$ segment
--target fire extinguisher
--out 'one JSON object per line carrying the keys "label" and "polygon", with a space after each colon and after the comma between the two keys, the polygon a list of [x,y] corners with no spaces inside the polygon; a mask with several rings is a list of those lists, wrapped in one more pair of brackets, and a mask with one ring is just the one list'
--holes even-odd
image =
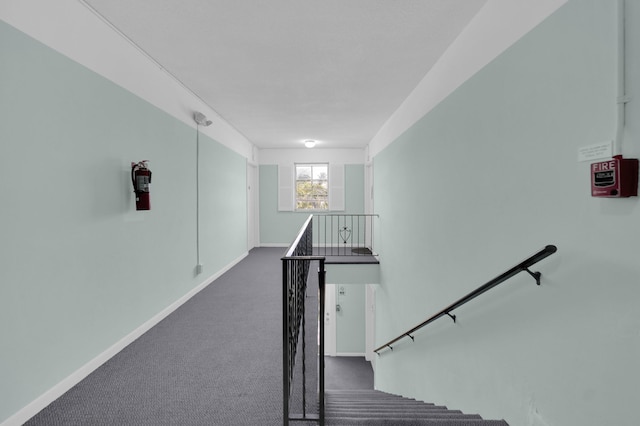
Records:
{"label": "fire extinguisher", "polygon": [[148,169],[147,164],[148,160],[144,160],[137,163],[131,162],[131,175],[134,191],[136,195],[136,210],[150,210],[150,185],[152,172]]}

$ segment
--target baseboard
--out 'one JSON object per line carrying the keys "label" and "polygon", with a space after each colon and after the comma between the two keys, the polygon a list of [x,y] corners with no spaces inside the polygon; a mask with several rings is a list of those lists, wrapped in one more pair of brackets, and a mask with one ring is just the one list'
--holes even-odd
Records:
{"label": "baseboard", "polygon": [[282,248],[286,248],[290,246],[290,242],[289,244],[285,243],[260,243],[260,246],[258,247],[263,247],[270,248],[268,247]]}
{"label": "baseboard", "polygon": [[20,426],[69,390],[111,358],[137,339],[214,281],[246,257],[249,253],[246,252],[214,274],[210,276],[183,296],[171,304],[100,354],[94,358],[47,391],[0,424],[0,426]]}
{"label": "baseboard", "polygon": [[365,353],[345,353],[337,352],[335,356],[338,357],[365,357]]}

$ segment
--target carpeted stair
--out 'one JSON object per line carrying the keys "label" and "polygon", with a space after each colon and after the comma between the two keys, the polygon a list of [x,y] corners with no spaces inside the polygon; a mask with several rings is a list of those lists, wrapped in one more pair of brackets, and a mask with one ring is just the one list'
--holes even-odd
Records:
{"label": "carpeted stair", "polygon": [[396,426],[509,426],[504,420],[483,420],[478,414],[469,415],[457,410],[450,410],[444,407],[374,390],[326,390],[325,395],[325,425],[330,426],[352,426],[361,425],[376,426],[381,425]]}

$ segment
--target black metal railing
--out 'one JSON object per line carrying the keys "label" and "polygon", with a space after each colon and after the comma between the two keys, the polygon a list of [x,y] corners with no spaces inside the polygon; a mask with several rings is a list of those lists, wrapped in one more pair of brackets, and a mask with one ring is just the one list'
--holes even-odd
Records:
{"label": "black metal railing", "polygon": [[[312,256],[313,250],[313,215],[310,215],[304,224],[295,240],[282,258],[283,278],[283,425],[288,426],[290,421],[317,421],[320,426],[324,426],[324,323],[321,319],[324,314],[325,294],[325,256]],[[317,357],[317,374],[318,382],[317,391],[318,413],[307,413],[307,391],[305,317],[308,273],[312,261],[319,261],[318,276],[318,327],[312,327],[318,330],[318,335],[312,342],[318,342],[319,348],[311,352]],[[291,415],[292,384],[293,384],[296,359],[299,344],[301,344],[301,357],[302,369],[301,386],[302,398],[301,413]]]}
{"label": "black metal railing", "polygon": [[315,254],[329,256],[367,256],[376,255],[374,247],[374,220],[380,216],[376,214],[318,214],[314,216],[316,223],[313,233],[313,241],[315,248]]}
{"label": "black metal railing", "polygon": [[406,337],[408,337],[414,340],[413,334],[418,330],[439,318],[447,315],[455,322],[457,317],[450,312],[472,300],[494,287],[521,272],[527,271],[536,281],[537,285],[540,285],[541,272],[530,272],[529,267],[556,252],[557,248],[553,245],[547,245],[546,247],[507,271],[488,282],[445,308],[436,314],[427,319],[415,327],[403,333],[374,350],[377,353],[386,348],[393,350],[393,344]]}

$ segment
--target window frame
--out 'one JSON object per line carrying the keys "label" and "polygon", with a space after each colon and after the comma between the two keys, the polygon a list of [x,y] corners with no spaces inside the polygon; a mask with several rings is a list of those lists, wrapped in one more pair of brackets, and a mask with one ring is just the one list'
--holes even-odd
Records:
{"label": "window frame", "polygon": [[[299,163],[294,163],[293,172],[294,170],[294,211],[303,212],[321,212],[330,211],[330,164],[325,162],[303,162]],[[312,203],[319,200],[308,199],[306,200],[299,200],[298,187],[299,182],[308,182],[310,181],[313,188],[314,182],[323,182],[326,189],[326,194],[320,202],[324,202],[326,206],[325,208],[316,208],[318,207],[305,208],[299,207],[299,202],[303,202]],[[310,167],[310,179],[298,179],[298,167]],[[314,167],[323,167],[326,171],[326,177],[323,179],[314,179]]]}

